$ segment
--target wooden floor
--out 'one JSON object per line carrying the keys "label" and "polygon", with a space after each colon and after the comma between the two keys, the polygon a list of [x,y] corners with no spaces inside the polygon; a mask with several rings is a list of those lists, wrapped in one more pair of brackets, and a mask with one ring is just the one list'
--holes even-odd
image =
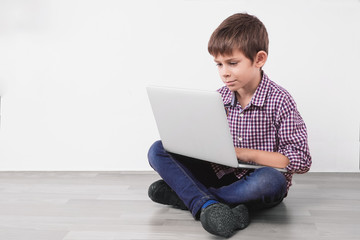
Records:
{"label": "wooden floor", "polygon": [[[219,239],[203,230],[199,221],[194,220],[188,211],[183,211],[151,202],[147,196],[148,185],[159,178],[155,173],[151,172],[0,172],[0,240],[93,240],[148,239],[164,240],[179,239]],[[283,203],[275,208],[252,215],[252,222],[249,227],[233,236],[231,239],[281,239],[292,240],[297,239],[356,240],[360,239],[360,173],[310,173],[303,175],[295,175],[294,183],[289,195]]]}

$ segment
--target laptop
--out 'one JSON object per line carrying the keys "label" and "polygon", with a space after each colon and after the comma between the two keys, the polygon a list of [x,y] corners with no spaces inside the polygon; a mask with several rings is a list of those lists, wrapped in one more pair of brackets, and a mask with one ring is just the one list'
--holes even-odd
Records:
{"label": "laptop", "polygon": [[[254,165],[246,163],[239,163],[236,154],[221,95],[216,91],[210,91],[174,88],[158,86],[149,86],[146,88],[161,140],[165,149],[169,152],[223,165],[235,168],[241,168],[254,169],[264,167],[260,165]],[[286,172],[286,169],[275,168],[282,172]]]}

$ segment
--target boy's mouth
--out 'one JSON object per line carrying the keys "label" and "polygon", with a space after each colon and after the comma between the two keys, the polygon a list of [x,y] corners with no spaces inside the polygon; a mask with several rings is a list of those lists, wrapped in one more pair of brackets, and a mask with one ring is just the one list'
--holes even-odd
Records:
{"label": "boy's mouth", "polygon": [[228,81],[224,83],[228,86],[231,86],[235,84],[236,81],[234,80],[232,81]]}

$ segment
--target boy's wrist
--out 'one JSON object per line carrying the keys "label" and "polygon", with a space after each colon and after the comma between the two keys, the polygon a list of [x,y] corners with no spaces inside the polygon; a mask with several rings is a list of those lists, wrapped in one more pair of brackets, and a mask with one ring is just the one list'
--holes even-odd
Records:
{"label": "boy's wrist", "polygon": [[236,147],[235,149],[236,155],[238,159],[244,162],[249,162],[251,158],[252,157],[249,157],[250,154],[248,153],[252,150],[250,149],[240,148]]}

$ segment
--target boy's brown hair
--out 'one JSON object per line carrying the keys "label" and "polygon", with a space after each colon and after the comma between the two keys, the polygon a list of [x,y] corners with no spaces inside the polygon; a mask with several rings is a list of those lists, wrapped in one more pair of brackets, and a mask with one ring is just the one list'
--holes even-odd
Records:
{"label": "boy's brown hair", "polygon": [[213,33],[210,38],[208,45],[208,50],[210,54],[214,56],[223,55],[231,55],[234,49],[238,49],[248,58],[253,62],[255,57],[258,52],[262,50],[268,53],[268,43],[269,45],[268,35],[267,31],[264,25],[257,17],[250,15],[246,13],[238,13],[229,17],[223,21]]}

